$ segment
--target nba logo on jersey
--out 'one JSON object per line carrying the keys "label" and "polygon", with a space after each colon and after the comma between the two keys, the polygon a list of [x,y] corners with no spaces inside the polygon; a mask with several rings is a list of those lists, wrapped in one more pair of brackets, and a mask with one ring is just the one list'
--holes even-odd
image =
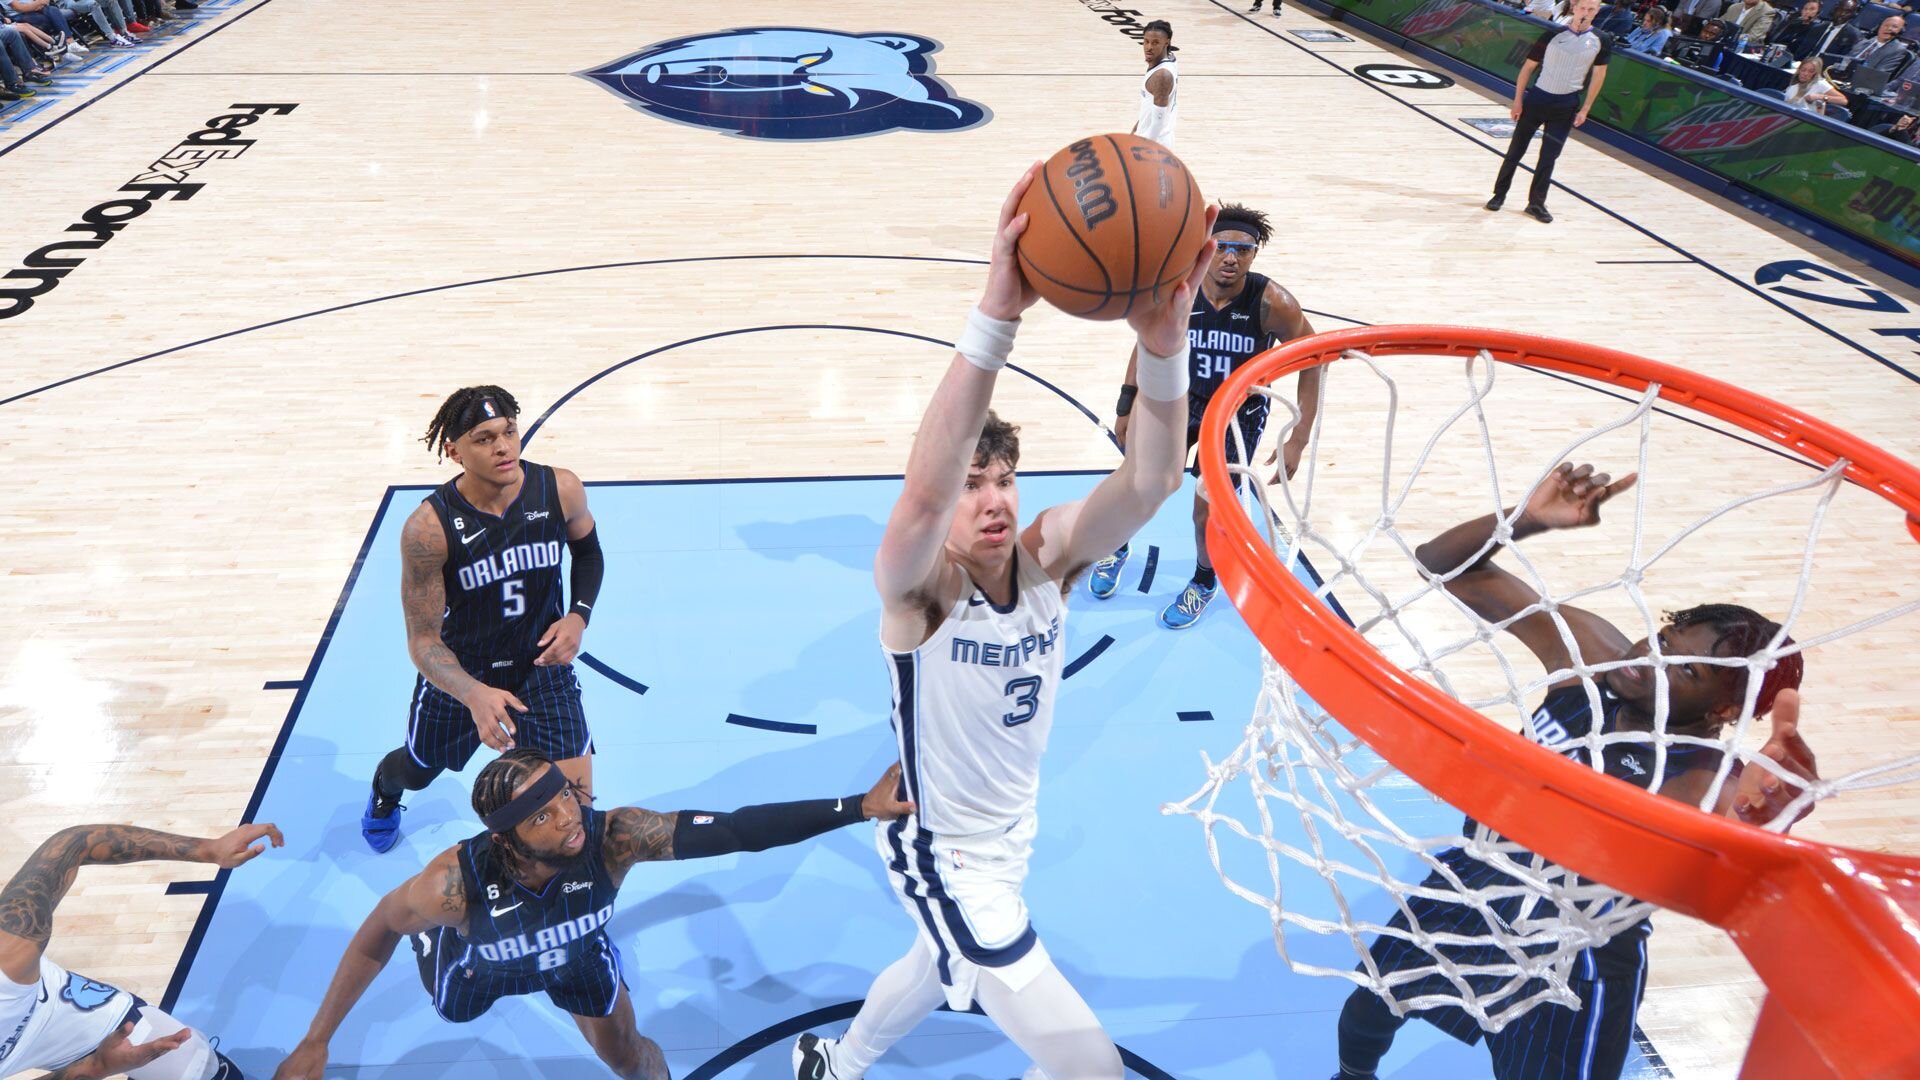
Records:
{"label": "nba logo on jersey", "polygon": [[858,137],[899,129],[930,131],[961,130],[984,122],[988,115],[983,106],[954,96],[947,86],[931,74],[936,41],[911,34],[853,34],[797,27],[760,27],[672,39],[580,74],[601,84],[642,110],[669,120],[759,139],[804,140]]}

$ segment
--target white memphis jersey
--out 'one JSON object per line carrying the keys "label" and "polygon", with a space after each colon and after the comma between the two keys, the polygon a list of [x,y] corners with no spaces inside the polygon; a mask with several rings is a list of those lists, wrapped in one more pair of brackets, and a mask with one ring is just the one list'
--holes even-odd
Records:
{"label": "white memphis jersey", "polygon": [[[1176,64],[1170,56],[1147,71],[1142,81],[1140,109],[1135,131],[1139,137],[1151,140],[1169,149],[1173,149],[1178,103],[1178,73]],[[1172,82],[1167,106],[1163,109],[1155,105],[1154,96],[1147,86],[1155,72],[1165,70]]]}
{"label": "white memphis jersey", "polygon": [[133,1005],[133,997],[120,989],[69,973],[43,955],[40,960],[40,978],[35,984],[19,985],[0,973],[0,1078],[34,1069],[57,1070],[92,1052],[123,1022]]}
{"label": "white memphis jersey", "polygon": [[1050,578],[1024,550],[1015,552],[1016,596],[1011,607],[999,609],[972,582],[927,642],[908,654],[886,650],[894,692],[893,720],[908,798],[916,804],[920,828],[939,836],[962,836],[1007,828],[1035,810],[1040,759],[1047,745],[1062,666],[1065,602],[1059,582]]}

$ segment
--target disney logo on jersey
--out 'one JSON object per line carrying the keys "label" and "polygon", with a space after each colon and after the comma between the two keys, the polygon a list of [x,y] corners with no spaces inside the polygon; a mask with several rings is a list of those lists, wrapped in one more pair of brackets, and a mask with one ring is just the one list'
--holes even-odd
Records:
{"label": "disney logo on jersey", "polygon": [[550,517],[550,511],[546,510],[541,510],[537,511],[524,511],[525,521],[531,521],[544,520]]}
{"label": "disney logo on jersey", "polygon": [[577,891],[590,890],[593,886],[592,881],[572,881],[564,884],[562,890],[563,894],[570,894]]}
{"label": "disney logo on jersey", "polygon": [[905,33],[852,34],[802,27],[750,27],[668,40],[579,74],[602,84],[636,108],[668,120],[756,139],[807,140],[859,137],[895,130],[948,131],[974,127],[990,118],[984,106],[955,96],[946,84],[933,76],[931,54],[941,47],[932,39]]}

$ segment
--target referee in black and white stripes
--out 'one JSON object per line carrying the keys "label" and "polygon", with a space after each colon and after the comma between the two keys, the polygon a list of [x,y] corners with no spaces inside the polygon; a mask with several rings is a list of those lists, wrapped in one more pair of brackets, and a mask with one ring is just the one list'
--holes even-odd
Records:
{"label": "referee in black and white stripes", "polygon": [[[1515,173],[1537,129],[1544,127],[1544,138],[1525,212],[1543,223],[1553,220],[1545,205],[1554,165],[1573,128],[1583,124],[1602,87],[1612,44],[1611,36],[1593,28],[1593,21],[1600,9],[1601,0],[1575,0],[1568,24],[1545,31],[1532,47],[1517,76],[1515,96],[1511,111],[1516,125],[1486,210],[1500,210]],[[1537,69],[1539,77],[1532,86],[1527,85]],[[1584,103],[1579,94],[1585,83]]]}

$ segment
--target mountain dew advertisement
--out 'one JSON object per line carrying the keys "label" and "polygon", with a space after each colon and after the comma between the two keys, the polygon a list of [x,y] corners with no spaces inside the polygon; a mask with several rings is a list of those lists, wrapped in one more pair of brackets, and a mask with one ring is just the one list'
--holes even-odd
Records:
{"label": "mountain dew advertisement", "polygon": [[[1791,207],[1920,266],[1920,159],[1861,130],[1856,135],[1804,120],[1796,110],[1768,103],[1678,70],[1675,65],[1619,50],[1613,53],[1604,87],[1590,118]],[[1544,27],[1481,0],[1322,0],[1334,8],[1411,39],[1510,83]]]}

